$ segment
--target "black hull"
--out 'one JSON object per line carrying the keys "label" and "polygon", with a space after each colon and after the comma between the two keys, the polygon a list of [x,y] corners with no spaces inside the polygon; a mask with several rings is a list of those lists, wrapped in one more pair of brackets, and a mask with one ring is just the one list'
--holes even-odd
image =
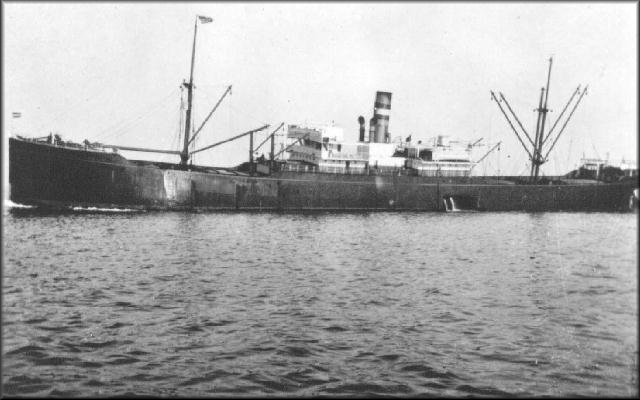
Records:
{"label": "black hull", "polygon": [[355,210],[378,211],[389,210],[444,211],[452,208],[483,211],[628,211],[633,190],[638,187],[637,179],[614,183],[539,185],[525,185],[483,177],[461,178],[434,178],[411,176],[346,175],[315,173],[277,172],[267,177],[222,174],[214,172],[172,169],[167,165],[130,161],[117,154],[62,147],[19,139],[9,138],[9,153],[10,198],[13,202],[28,205],[63,208],[74,207],[122,208],[152,210],[178,210],[191,209],[214,210],[278,210],[283,211],[306,210]]}

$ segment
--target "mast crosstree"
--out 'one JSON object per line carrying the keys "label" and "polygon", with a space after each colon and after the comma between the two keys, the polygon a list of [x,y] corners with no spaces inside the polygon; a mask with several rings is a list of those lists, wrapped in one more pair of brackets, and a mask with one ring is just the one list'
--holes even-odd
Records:
{"label": "mast crosstree", "polygon": [[[553,59],[549,59],[549,66],[546,87],[541,88],[539,103],[538,107],[534,111],[538,112],[535,134],[533,140],[523,126],[503,94],[499,92],[500,101],[493,91],[490,91],[491,99],[495,101],[508,123],[529,157],[531,161],[530,181],[535,183],[538,179],[541,165],[547,161],[549,155],[563,132],[576,109],[584,96],[587,92],[588,85],[581,91],[579,85],[574,92],[551,128],[545,136],[545,129],[547,113],[550,111],[548,107],[548,101],[551,71]],[[578,94],[578,97],[573,107],[553,141],[546,149],[544,148],[559,122],[574,99]],[[500,103],[504,103],[511,114],[511,116],[517,123],[521,131],[528,140],[529,147],[524,141],[508,115]]]}

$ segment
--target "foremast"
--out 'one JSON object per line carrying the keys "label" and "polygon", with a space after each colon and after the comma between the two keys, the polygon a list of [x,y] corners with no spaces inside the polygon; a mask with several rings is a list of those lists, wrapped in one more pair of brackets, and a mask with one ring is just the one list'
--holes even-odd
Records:
{"label": "foremast", "polygon": [[191,61],[189,82],[183,82],[183,86],[187,88],[187,107],[185,119],[185,127],[183,144],[183,148],[180,154],[182,165],[186,165],[190,157],[188,149],[190,142],[189,138],[191,126],[192,98],[193,100],[193,78],[195,55],[198,21],[202,23],[207,23],[212,22],[212,18],[204,16],[197,15],[194,24],[194,32]]}
{"label": "foremast", "polygon": [[[254,129],[233,137],[205,147],[189,152],[189,147],[211,117],[226,96],[231,93],[231,84],[224,93],[196,131],[191,136],[192,116],[193,90],[194,89],[193,78],[198,22],[203,23],[208,23],[214,20],[209,17],[196,15],[194,26],[194,35],[192,47],[192,54],[189,81],[182,84],[188,91],[188,99],[187,109],[185,115],[184,137],[182,150],[162,150],[114,145],[108,145],[95,142],[91,145],[98,145],[102,147],[131,151],[148,152],[180,155],[181,160],[180,165],[186,167],[191,155],[251,134],[250,159],[250,165],[253,165],[253,134],[261,131],[269,127],[268,123],[258,129]],[[183,100],[182,95],[180,107],[182,118]]]}
{"label": "foremast", "polygon": [[189,161],[190,156],[201,151],[209,149],[247,135],[251,135],[250,165],[253,165],[253,151],[252,147],[253,139],[253,134],[262,131],[270,126],[267,124],[257,129],[254,129],[233,137],[205,147],[195,150],[189,151],[189,145],[193,142],[195,138],[218,107],[222,101],[231,91],[231,86],[228,86],[226,90],[222,96],[205,119],[202,124],[194,134],[190,137],[192,122],[192,113],[193,91],[194,88],[193,79],[198,22],[203,24],[213,22],[212,18],[206,16],[196,15],[194,26],[194,35],[192,47],[192,52],[189,81],[183,82],[183,86],[187,89],[187,107],[185,115],[185,122],[183,144],[183,149],[179,152],[181,160],[180,165],[186,166]]}

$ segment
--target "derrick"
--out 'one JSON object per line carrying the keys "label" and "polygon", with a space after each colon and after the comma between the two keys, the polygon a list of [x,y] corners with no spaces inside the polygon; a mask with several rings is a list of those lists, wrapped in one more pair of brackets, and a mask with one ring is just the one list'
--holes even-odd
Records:
{"label": "derrick", "polygon": [[[500,100],[491,90],[491,98],[497,105],[515,135],[527,154],[531,162],[530,181],[535,183],[538,179],[540,171],[540,166],[547,162],[549,155],[562,134],[582,99],[587,92],[587,86],[581,91],[579,85],[573,93],[549,131],[545,134],[545,128],[547,121],[547,114],[551,111],[548,107],[548,102],[551,72],[553,59],[549,57],[549,63],[546,87],[542,86],[538,106],[534,111],[538,113],[537,117],[535,134],[533,140],[526,130],[509,104],[505,96],[499,91]],[[554,136],[555,128],[564,116],[566,111],[573,102],[572,110],[565,119],[559,132]],[[504,103],[510,114],[509,116],[500,103]],[[514,125],[511,119],[515,120],[519,130]],[[549,145],[549,138],[554,137],[553,141]],[[527,137],[528,143],[523,140],[523,137]],[[576,102],[573,101],[578,96]]]}

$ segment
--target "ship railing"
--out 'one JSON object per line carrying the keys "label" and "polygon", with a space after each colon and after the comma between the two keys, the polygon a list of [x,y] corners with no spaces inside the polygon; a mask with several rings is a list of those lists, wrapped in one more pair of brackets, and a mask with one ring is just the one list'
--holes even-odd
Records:
{"label": "ship railing", "polygon": [[92,143],[85,139],[82,143],[79,143],[71,141],[65,141],[58,135],[51,134],[46,136],[41,137],[29,138],[18,136],[17,137],[24,140],[36,143],[52,145],[52,146],[61,147],[69,149],[84,150],[88,151],[89,150],[95,151],[106,152],[106,149],[99,143]]}
{"label": "ship railing", "polygon": [[[354,167],[348,168],[341,166],[316,166],[300,164],[286,164],[282,166],[281,171],[295,172],[312,173],[334,174],[347,175],[395,175],[399,176],[406,175],[416,175],[416,171],[400,167],[383,167],[355,168]],[[440,175],[444,177],[449,175]]]}
{"label": "ship railing", "polygon": [[436,177],[466,177],[470,176],[470,171],[468,170],[415,170],[419,176]]}

